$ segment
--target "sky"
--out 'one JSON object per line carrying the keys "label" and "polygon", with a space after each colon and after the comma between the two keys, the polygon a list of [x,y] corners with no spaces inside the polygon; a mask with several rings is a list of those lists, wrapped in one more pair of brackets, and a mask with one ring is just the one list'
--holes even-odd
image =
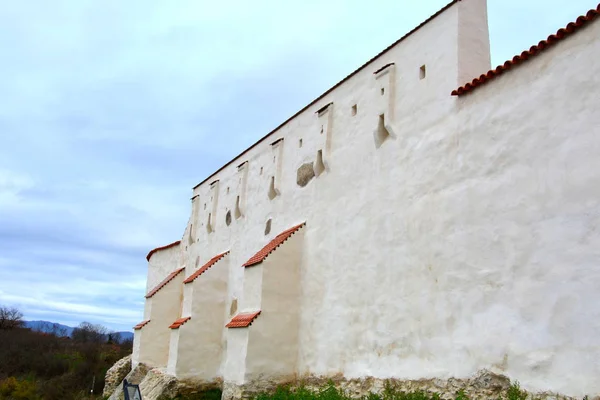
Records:
{"label": "sky", "polygon": [[[190,214],[191,188],[402,35],[444,6],[450,0],[358,0],[230,1],[85,0],[19,1],[0,0],[0,305],[18,306],[29,320],[42,319],[74,326],[83,321],[100,323],[114,330],[128,330],[142,319],[148,250],[180,239]],[[598,0],[488,0],[492,64],[499,65],[598,5]]]}

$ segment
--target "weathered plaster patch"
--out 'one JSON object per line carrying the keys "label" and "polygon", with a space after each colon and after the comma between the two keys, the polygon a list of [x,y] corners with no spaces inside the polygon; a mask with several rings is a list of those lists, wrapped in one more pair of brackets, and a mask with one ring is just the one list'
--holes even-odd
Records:
{"label": "weathered plaster patch", "polygon": [[305,187],[315,176],[315,172],[313,167],[313,163],[305,163],[300,166],[297,170],[297,185],[301,187]]}

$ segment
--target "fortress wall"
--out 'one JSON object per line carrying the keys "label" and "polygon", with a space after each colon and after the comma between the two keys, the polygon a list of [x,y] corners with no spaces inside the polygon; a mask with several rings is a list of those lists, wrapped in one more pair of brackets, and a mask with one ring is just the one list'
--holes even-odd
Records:
{"label": "fortress wall", "polygon": [[[477,66],[488,68],[489,58],[482,49],[488,41],[476,37],[488,31],[480,0],[465,0],[451,7],[212,177],[194,189],[193,216],[186,232],[195,225],[195,239],[185,251],[206,258],[231,249],[227,310],[233,301],[244,304],[246,293],[242,264],[280,232],[305,220],[300,271],[301,300],[296,371],[302,376],[331,376],[409,379],[467,377],[485,367],[519,380],[527,390],[554,390],[572,396],[600,392],[594,377],[599,375],[598,350],[593,334],[598,331],[599,242],[600,194],[598,115],[600,24],[595,23],[555,47],[459,99],[449,93],[466,82],[458,80]],[[224,375],[234,382],[245,383],[249,338],[266,318],[262,313],[250,328],[228,329]],[[375,71],[392,61],[395,65],[374,76]],[[303,167],[302,184],[298,185],[298,168]]]}
{"label": "fortress wall", "polygon": [[301,294],[300,267],[303,253],[304,233],[302,228],[285,242],[262,263],[246,269],[246,273],[257,268],[262,270],[262,285],[258,288],[261,293],[261,313],[250,327],[249,333],[246,362],[245,381],[265,379],[286,379],[297,376],[298,370],[298,364],[297,360],[299,347]]}
{"label": "fortress wall", "polygon": [[142,328],[139,358],[139,362],[155,367],[167,367],[169,355],[169,347],[171,336],[171,331],[169,327],[173,322],[181,316],[181,308],[183,292],[183,272],[176,276],[153,296],[147,300],[146,304],[150,311],[150,322]]}
{"label": "fortress wall", "polygon": [[227,300],[227,280],[229,272],[229,267],[228,256],[219,261],[191,283],[184,285],[193,287],[192,300],[191,319],[179,328],[179,342],[175,375],[180,378],[190,378],[201,381],[210,381],[216,377],[222,376],[221,365],[224,358],[225,325],[229,314],[226,308]]}
{"label": "fortress wall", "polygon": [[[307,220],[308,242],[307,249],[313,258],[306,262],[315,265],[303,267],[303,274],[313,275],[313,268],[323,269],[337,257],[331,246],[336,236],[345,234],[344,226],[361,225],[364,220],[360,215],[350,224],[347,203],[359,204],[365,200],[359,186],[375,197],[379,178],[370,174],[367,183],[361,181],[364,175],[384,157],[392,162],[389,168],[395,168],[396,156],[390,148],[399,146],[402,150],[408,140],[413,140],[417,133],[411,133],[419,126],[429,126],[446,117],[454,108],[454,99],[448,95],[457,85],[457,8],[452,6],[292,120],[205,183],[195,188],[192,214],[198,218],[189,222],[196,227],[197,239],[188,251],[196,251],[206,258],[230,248],[229,302],[243,298],[243,263],[277,234],[298,223]],[[392,85],[396,95],[392,107],[399,139],[388,141],[377,150],[374,136],[379,120],[379,107],[389,101],[390,90],[381,95],[379,81],[373,73],[390,62],[395,62],[395,79]],[[315,162],[320,149],[325,170],[303,187],[297,184],[298,170],[303,164]],[[320,275],[317,280],[303,284],[305,292],[317,291],[325,276]],[[268,198],[272,177],[280,177],[276,181],[277,197]],[[331,102],[324,119],[317,114],[318,110]],[[238,195],[242,206],[241,215],[236,219],[236,206]],[[321,125],[330,120],[329,139],[326,127],[321,135]],[[427,73],[425,79],[420,79],[420,69],[425,64]],[[398,191],[395,183],[385,190]],[[269,218],[271,227],[267,235],[265,230]],[[372,173],[388,174],[388,169]],[[233,217],[227,226],[227,213]],[[280,137],[285,140],[272,146]],[[417,114],[421,116],[416,122],[413,117]],[[427,43],[438,43],[433,48]],[[354,105],[358,111],[353,115]]]}
{"label": "fortress wall", "polygon": [[482,366],[492,364],[512,378],[520,380],[527,389],[554,391],[580,397],[587,393],[600,393],[600,350],[596,333],[600,330],[600,234],[600,95],[600,23],[595,22],[514,70],[503,75],[457,101],[457,119],[460,129],[447,140],[453,143],[453,176],[440,191],[447,217],[453,228],[444,231],[445,246],[438,245],[437,254],[444,254],[443,248],[453,248],[442,261],[455,277],[461,276],[462,299],[455,309],[454,344],[459,340],[470,364]]}
{"label": "fortress wall", "polygon": [[176,269],[180,268],[181,259],[180,244],[163,250],[158,251],[152,254],[148,264],[148,271],[146,293],[147,293],[155,287],[167,276]]}

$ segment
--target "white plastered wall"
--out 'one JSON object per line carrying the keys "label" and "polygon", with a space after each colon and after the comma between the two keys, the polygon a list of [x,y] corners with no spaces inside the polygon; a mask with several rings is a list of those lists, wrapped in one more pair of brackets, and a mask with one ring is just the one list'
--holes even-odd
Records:
{"label": "white plastered wall", "polygon": [[256,269],[262,269],[262,284],[259,288],[261,293],[261,313],[249,328],[246,361],[245,380],[250,381],[259,379],[284,380],[297,375],[297,367],[300,307],[300,264],[302,256],[304,228],[302,228],[269,255],[267,259],[257,266],[248,268],[246,272]]}
{"label": "white plastered wall", "polygon": [[[450,91],[488,70],[489,62],[485,1],[464,0],[454,5],[307,109],[209,180],[219,179],[221,188],[235,185],[239,178],[236,166],[248,161],[245,215],[227,227],[223,218],[216,219],[214,232],[199,229],[199,247],[209,255],[230,248],[229,302],[245,293],[243,263],[276,234],[300,222],[307,221],[301,271],[302,290],[297,369],[302,375],[335,375],[405,379],[465,377],[485,367],[507,375],[531,390],[551,390],[574,396],[600,394],[600,352],[593,334],[599,330],[599,222],[600,208],[599,63],[600,23],[596,22],[552,48],[463,97],[450,97]],[[375,97],[381,95],[373,72],[391,62],[395,63],[394,138],[377,147],[372,134],[378,118]],[[318,109],[333,101],[330,168],[303,188],[296,186],[296,170],[302,163],[313,161],[320,143]],[[272,159],[271,142],[284,136],[281,175],[281,195],[271,200],[266,196],[270,178],[263,170]],[[249,335],[265,315],[261,314],[249,329],[228,329],[228,354],[246,354]],[[244,363],[228,356],[224,371],[226,381],[245,383]],[[234,207],[235,196],[222,197],[217,214]],[[209,196],[208,182],[193,190],[203,198]],[[272,217],[271,234],[264,236],[264,223]],[[426,65],[426,78],[420,79],[420,66]],[[357,105],[357,115],[351,116],[352,105]]]}
{"label": "white plastered wall", "polygon": [[[189,378],[199,381],[213,381],[218,378],[222,377],[221,365],[224,359],[224,332],[228,314],[227,306],[227,281],[229,273],[229,267],[228,256],[226,256],[190,283],[185,284],[185,296],[183,317],[191,316],[192,318],[179,328],[173,330],[172,340],[177,342],[175,349],[169,354],[169,373],[180,378]],[[192,275],[193,270],[188,275]]]}
{"label": "white plastered wall", "polygon": [[173,322],[181,316],[181,310],[183,291],[183,284],[184,274],[182,271],[150,298],[146,302],[150,314],[144,317],[150,320],[142,329],[140,336],[139,355],[138,361],[153,367],[158,367],[167,368],[169,353],[169,346],[171,339],[171,331],[169,327]]}
{"label": "white plastered wall", "polygon": [[172,272],[180,267],[180,261],[181,253],[180,249],[182,245],[181,244],[166,249],[160,250],[152,254],[148,264],[148,270],[146,292],[147,293],[155,287],[166,277]]}

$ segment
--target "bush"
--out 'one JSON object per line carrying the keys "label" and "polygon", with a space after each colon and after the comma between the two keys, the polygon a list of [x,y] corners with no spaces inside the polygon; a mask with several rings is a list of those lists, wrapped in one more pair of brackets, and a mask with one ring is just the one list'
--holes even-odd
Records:
{"label": "bush", "polygon": [[40,400],[43,398],[39,395],[37,386],[34,382],[27,380],[20,380],[14,377],[9,377],[0,382],[0,399],[13,400]]}
{"label": "bush", "polygon": [[507,392],[507,400],[526,400],[528,396],[527,392],[521,389],[518,381],[517,381],[513,383],[512,383]]}
{"label": "bush", "polygon": [[90,398],[89,392],[94,381],[94,393],[101,393],[104,386],[104,379],[107,369],[121,358],[129,354],[129,349],[116,344],[99,343],[95,340],[86,340],[75,341],[69,338],[56,336],[52,334],[34,332],[20,327],[9,330],[0,330],[0,377],[1,385],[0,400],[42,399],[47,400],[64,400]]}

